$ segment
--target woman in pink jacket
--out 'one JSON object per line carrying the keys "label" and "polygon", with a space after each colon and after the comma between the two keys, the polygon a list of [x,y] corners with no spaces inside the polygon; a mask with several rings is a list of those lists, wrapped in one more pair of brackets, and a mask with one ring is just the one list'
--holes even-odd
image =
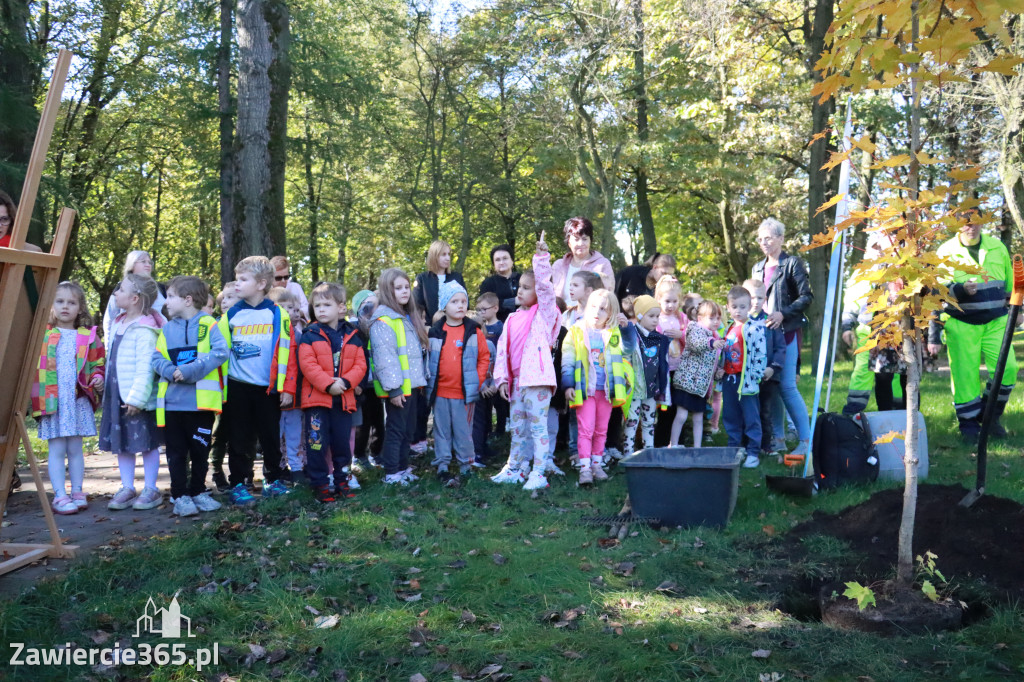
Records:
{"label": "woman in pink jacket", "polygon": [[[510,416],[512,440],[509,458],[505,466],[491,481],[501,483],[520,483],[526,480],[524,488],[532,490],[547,487],[546,470],[552,468],[547,426],[549,405],[557,382],[551,349],[557,341],[560,327],[560,316],[551,279],[550,254],[542,232],[533,260],[533,269],[522,273],[516,299],[519,310],[508,317],[498,341],[493,376],[500,395],[511,402]],[[528,438],[532,445],[533,467],[530,472],[530,448]]]}
{"label": "woman in pink jacket", "polygon": [[554,263],[552,270],[553,283],[555,295],[562,297],[564,301],[569,301],[568,284],[577,271],[590,271],[600,275],[605,289],[614,291],[615,287],[614,273],[610,261],[600,253],[591,249],[593,237],[593,225],[587,217],[578,216],[568,219],[564,226],[565,240],[570,252]]}

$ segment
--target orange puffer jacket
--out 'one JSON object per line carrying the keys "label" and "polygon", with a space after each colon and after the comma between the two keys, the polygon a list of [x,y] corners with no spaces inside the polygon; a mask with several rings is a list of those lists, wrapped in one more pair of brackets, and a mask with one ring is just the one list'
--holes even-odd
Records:
{"label": "orange puffer jacket", "polygon": [[341,395],[342,410],[353,413],[357,407],[354,389],[363,379],[368,369],[362,342],[355,327],[344,320],[337,330],[343,337],[338,373],[335,375],[333,351],[327,332],[319,323],[312,324],[302,333],[298,347],[298,363],[299,373],[292,388],[298,404],[303,409],[318,407],[330,408],[333,404],[333,396],[327,391],[335,379],[339,377],[345,381],[347,388]]}

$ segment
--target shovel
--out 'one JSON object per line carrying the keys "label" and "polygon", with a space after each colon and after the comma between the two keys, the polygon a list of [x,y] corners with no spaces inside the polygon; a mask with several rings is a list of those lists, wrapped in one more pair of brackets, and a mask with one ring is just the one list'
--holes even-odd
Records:
{"label": "shovel", "polygon": [[990,387],[989,394],[985,403],[981,427],[978,441],[976,486],[958,504],[967,509],[980,499],[984,493],[987,473],[987,446],[991,425],[994,420],[999,390],[1005,370],[1006,361],[1012,349],[1013,334],[1024,297],[1024,262],[1019,254],[1013,257],[1013,287],[1004,335],[995,369],[990,378]]}
{"label": "shovel", "polygon": [[768,488],[784,494],[811,498],[817,491],[814,477],[805,475],[801,476],[796,475],[797,467],[804,465],[807,459],[804,455],[786,454],[783,458],[783,463],[790,468],[791,474],[786,476],[774,476],[770,475],[765,477]]}

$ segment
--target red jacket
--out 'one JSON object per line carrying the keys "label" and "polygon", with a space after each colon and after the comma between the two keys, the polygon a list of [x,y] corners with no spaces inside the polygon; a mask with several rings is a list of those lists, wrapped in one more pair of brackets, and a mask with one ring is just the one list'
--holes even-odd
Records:
{"label": "red jacket", "polygon": [[[338,376],[335,375],[333,354],[329,337],[319,323],[312,324],[302,333],[298,348],[298,360],[299,376],[286,379],[286,390],[293,390],[298,406],[304,409],[315,407],[333,407],[333,396],[328,393],[329,387],[339,375],[349,387],[341,396],[342,410],[353,413],[357,408],[354,387],[360,384],[366,373],[367,367],[362,341],[355,328],[346,321],[338,328],[343,337]],[[289,388],[287,381],[293,382]]]}

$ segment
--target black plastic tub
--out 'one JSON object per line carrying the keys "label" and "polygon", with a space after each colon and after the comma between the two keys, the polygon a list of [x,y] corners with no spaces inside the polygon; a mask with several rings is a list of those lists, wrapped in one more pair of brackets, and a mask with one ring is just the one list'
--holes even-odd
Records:
{"label": "black plastic tub", "polygon": [[739,470],[743,457],[741,449],[733,447],[712,447],[690,448],[677,447],[644,449],[621,461],[620,465],[626,468],[628,490],[633,513],[638,516],[660,519],[662,526],[696,526],[723,527],[727,525],[737,501]]}

